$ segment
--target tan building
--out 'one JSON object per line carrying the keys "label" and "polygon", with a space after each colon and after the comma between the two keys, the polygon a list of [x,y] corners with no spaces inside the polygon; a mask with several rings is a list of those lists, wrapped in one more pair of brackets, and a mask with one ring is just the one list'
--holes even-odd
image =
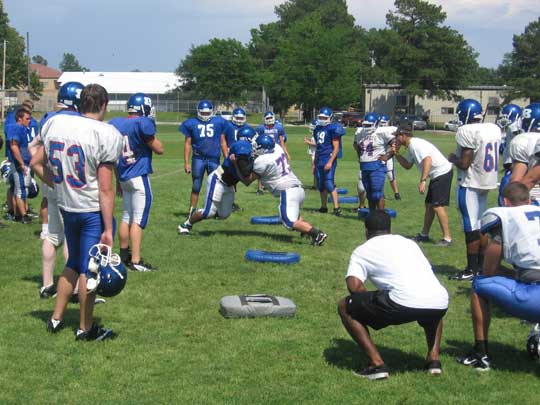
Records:
{"label": "tan building", "polygon": [[[407,107],[409,103],[409,96],[403,91],[399,85],[391,84],[369,84],[365,86],[365,105],[366,111],[372,111],[382,114],[387,114],[392,118],[407,111]],[[502,107],[504,98],[508,90],[507,86],[472,86],[465,89],[457,90],[456,94],[464,99],[469,98],[477,100],[482,106],[485,112],[487,108],[486,121],[490,122],[494,122],[501,107]],[[455,119],[457,101],[436,97],[431,98],[430,97],[415,97],[415,114],[427,118],[431,124],[442,123],[450,120]],[[511,102],[525,108],[531,102],[527,99],[518,99]]]}
{"label": "tan building", "polygon": [[39,100],[35,101],[35,111],[49,111],[53,110],[54,105],[56,102],[59,86],[58,81],[63,72],[41,64],[30,64],[30,69],[37,73],[43,86],[43,90]]}

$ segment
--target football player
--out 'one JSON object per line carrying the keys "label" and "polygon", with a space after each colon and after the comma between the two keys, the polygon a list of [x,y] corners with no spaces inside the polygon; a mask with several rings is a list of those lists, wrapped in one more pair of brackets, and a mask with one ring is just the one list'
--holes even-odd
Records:
{"label": "football player", "polygon": [[212,172],[219,166],[221,153],[227,157],[227,146],[223,136],[228,124],[226,120],[220,116],[214,116],[214,108],[212,103],[207,100],[201,100],[197,106],[197,117],[186,120],[179,126],[179,131],[185,135],[184,152],[184,170],[186,174],[191,174],[192,178],[192,189],[190,199],[190,204],[189,217],[196,209],[204,175]]}
{"label": "football player", "polygon": [[143,233],[148,221],[153,198],[149,176],[153,172],[152,165],[152,153],[163,154],[163,146],[156,136],[155,113],[151,98],[143,93],[136,93],[129,97],[127,104],[128,117],[121,117],[113,118],[109,123],[115,127],[123,135],[123,150],[117,166],[123,203],[122,220],[119,227],[120,256],[127,268],[133,271],[145,272],[154,270],[153,266],[143,260],[141,256],[141,248]]}
{"label": "football player", "polygon": [[291,168],[287,157],[283,149],[268,135],[260,135],[255,141],[254,151],[255,159],[253,166],[253,171],[248,177],[241,180],[247,185],[256,179],[260,179],[264,186],[276,197],[280,197],[280,202],[278,208],[281,221],[284,226],[290,230],[295,230],[299,232],[310,236],[313,245],[318,246],[322,245],[327,238],[327,234],[320,230],[314,227],[303,219],[300,214],[301,209],[305,196],[304,190],[300,181],[293,172]]}
{"label": "football player", "polygon": [[223,135],[228,148],[235,142],[239,140],[238,134],[243,128],[250,127],[247,123],[247,116],[245,110],[241,108],[235,108],[232,113],[232,117],[230,122],[228,124]]}
{"label": "football player", "polygon": [[47,323],[47,330],[52,333],[58,333],[64,326],[63,318],[66,306],[79,279],[81,287],[79,291],[80,313],[79,328],[76,333],[76,340],[103,340],[112,336],[112,330],[103,328],[94,323],[93,312],[95,292],[90,292],[82,286],[87,286],[91,247],[98,243],[113,247],[113,216],[115,193],[113,185],[113,176],[114,168],[122,153],[122,135],[112,126],[103,122],[108,102],[108,95],[106,90],[98,84],[90,84],[81,91],[81,117],[74,115],[58,114],[48,119],[41,131],[43,144],[32,158],[32,168],[47,184],[55,189],[64,222],[65,235],[69,256],[65,269],[59,280],[58,289],[54,311]]}
{"label": "football player", "polygon": [[[384,186],[387,169],[386,162],[394,155],[391,146],[395,139],[395,127],[385,127],[377,128],[377,124],[378,118],[377,114],[369,112],[364,117],[361,127],[356,131],[353,146],[358,155],[360,163],[360,175],[363,187],[365,190],[370,210],[380,209],[384,209]],[[362,193],[359,188],[359,195]]]}
{"label": "football player", "polygon": [[510,181],[512,169],[512,160],[509,155],[511,143],[514,137],[520,133],[521,133],[521,121],[522,109],[518,106],[514,104],[506,104],[501,110],[497,123],[501,128],[501,144],[503,164],[503,176],[501,179],[498,192],[498,200],[499,206],[503,206],[502,192],[504,188]]}
{"label": "football player", "polygon": [[[394,158],[392,155],[386,162],[386,167],[387,169],[386,176],[389,182],[394,193],[395,200],[402,200],[400,195],[395,173],[394,166]],[[397,127],[388,125],[390,124],[390,118],[385,114],[379,114],[378,119],[377,126],[379,130],[386,131],[393,134],[397,131]]]}
{"label": "football player", "polygon": [[253,163],[252,158],[252,146],[250,142],[245,140],[240,140],[232,144],[228,156],[219,167],[207,177],[205,204],[203,209],[199,209],[192,213],[186,221],[178,226],[178,230],[179,234],[189,234],[194,224],[200,221],[210,218],[214,218],[225,219],[229,217],[233,209],[235,193],[235,185],[240,181],[241,177],[248,176],[251,172]]}
{"label": "football player", "polygon": [[[490,238],[486,249],[482,275],[474,278],[472,286],[471,307],[475,343],[471,352],[457,359],[459,363],[483,371],[490,370],[491,360],[488,349],[488,331],[490,324],[490,303],[493,303],[510,315],[532,322],[537,322],[540,317],[540,284],[540,251],[537,244],[540,239],[540,208],[530,204],[528,189],[522,183],[510,182],[503,192],[505,207],[491,208],[484,213],[481,220],[481,232]],[[503,258],[508,263],[512,265],[513,269],[504,268],[500,263]]]}
{"label": "football player", "polygon": [[311,159],[311,164],[313,179],[313,184],[311,188],[313,190],[317,190],[317,179],[315,171],[315,157],[317,145],[313,137],[314,130],[317,125],[317,120],[313,120],[309,126],[310,137],[304,137],[304,142],[308,147],[308,153]]}
{"label": "football player", "polygon": [[[533,103],[524,109],[522,128],[526,131],[538,133],[540,130],[540,103]],[[533,166],[529,168],[526,174],[521,181],[530,189],[532,189],[540,182],[540,141],[535,146],[533,153],[535,162]]]}
{"label": "football player", "polygon": [[480,234],[480,219],[487,207],[487,197],[490,189],[497,189],[499,153],[499,147],[501,140],[500,128],[492,123],[484,123],[481,104],[477,101],[472,99],[465,99],[458,104],[457,113],[460,124],[456,134],[457,151],[449,155],[448,160],[457,167],[457,174],[458,188],[456,193],[457,199],[457,205],[462,217],[462,223],[465,237],[467,256],[467,268],[450,278],[456,280],[470,280],[482,269],[483,257],[481,246],[485,246],[486,238]]}

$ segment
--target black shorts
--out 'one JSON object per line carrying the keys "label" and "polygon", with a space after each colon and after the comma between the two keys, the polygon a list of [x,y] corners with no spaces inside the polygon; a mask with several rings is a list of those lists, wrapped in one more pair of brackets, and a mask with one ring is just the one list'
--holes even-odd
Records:
{"label": "black shorts", "polygon": [[389,292],[385,290],[380,290],[358,293],[354,293],[346,298],[346,309],[348,314],[363,325],[368,326],[376,330],[384,328],[390,325],[397,325],[416,321],[420,326],[424,327],[432,325],[435,327],[444,316],[448,309],[421,309],[405,307],[394,302],[389,298]]}
{"label": "black shorts", "polygon": [[449,206],[451,186],[453,175],[453,168],[447,173],[439,176],[431,180],[430,180],[427,193],[425,200],[425,204],[430,204],[434,206]]}

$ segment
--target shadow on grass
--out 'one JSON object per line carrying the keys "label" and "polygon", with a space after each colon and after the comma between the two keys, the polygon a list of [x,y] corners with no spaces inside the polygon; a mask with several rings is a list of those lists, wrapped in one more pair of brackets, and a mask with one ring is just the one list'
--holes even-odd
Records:
{"label": "shadow on grass", "polygon": [[[324,356],[327,362],[339,368],[353,370],[363,369],[367,363],[367,357],[357,345],[352,340],[340,339],[333,339],[332,346],[324,350]],[[391,348],[379,345],[376,346],[385,362],[391,369],[401,372],[406,371],[415,371],[422,370],[425,363],[425,359],[417,354],[406,353],[396,348]]]}
{"label": "shadow on grass", "polygon": [[[79,326],[79,314],[78,303],[76,308],[67,308],[64,314],[64,321],[67,329],[69,327],[74,332],[76,332]],[[44,330],[46,327],[47,321],[51,318],[52,312],[51,310],[43,311],[45,310],[35,310],[27,313],[27,314],[42,321]],[[101,319],[95,316],[94,322],[100,324]]]}
{"label": "shadow on grass", "polygon": [[282,242],[286,242],[290,243],[295,241],[295,235],[282,235],[270,234],[265,232],[244,230],[219,230],[211,231],[205,230],[207,231],[194,232],[195,235],[199,235],[205,237],[216,235],[235,236],[246,236],[268,238],[278,241]]}
{"label": "shadow on grass", "polygon": [[[528,355],[525,349],[525,335],[524,337],[523,350],[519,350],[512,346],[505,344],[492,341],[489,342],[489,353],[492,360],[492,369],[539,375],[540,370],[538,363],[531,360]],[[472,343],[463,341],[453,340],[447,340],[445,346],[440,352],[453,357],[461,356],[471,351],[472,347]]]}
{"label": "shadow on grass", "polygon": [[[444,265],[445,264],[440,264],[438,265],[434,265],[432,266],[435,274],[448,276],[452,276],[464,269],[459,269],[454,266]],[[454,281],[457,283],[467,283],[467,287],[469,287],[471,282],[467,281]]]}
{"label": "shadow on grass", "polygon": [[[21,276],[21,280],[30,282],[34,283],[40,287],[41,287],[42,277],[41,275],[34,275],[28,276],[30,275],[26,275],[22,277]],[[56,284],[56,280],[55,278],[55,282]]]}

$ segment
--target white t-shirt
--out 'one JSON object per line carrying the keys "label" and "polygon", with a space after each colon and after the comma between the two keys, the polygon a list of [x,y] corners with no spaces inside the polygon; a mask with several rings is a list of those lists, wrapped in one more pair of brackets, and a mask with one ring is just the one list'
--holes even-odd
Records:
{"label": "white t-shirt", "polygon": [[361,151],[360,158],[361,163],[378,161],[379,156],[386,154],[390,142],[395,138],[394,132],[398,129],[392,126],[387,127],[371,128],[360,128],[356,130],[354,141],[360,148]]}
{"label": "white t-shirt", "polygon": [[253,171],[259,176],[264,187],[268,188],[276,197],[282,191],[294,186],[302,186],[301,182],[292,171],[286,155],[281,147],[276,144],[275,147],[274,152],[261,155],[256,158],[254,162]]}
{"label": "white t-shirt", "polygon": [[475,123],[460,126],[456,134],[457,150],[456,154],[459,159],[461,157],[463,148],[473,149],[474,156],[471,164],[467,170],[462,170],[458,168],[458,183],[460,186],[481,189],[497,189],[498,175],[499,147],[501,140],[501,135],[500,128],[496,125],[492,123]]}
{"label": "white t-shirt", "polygon": [[373,237],[355,249],[351,256],[346,277],[355,277],[364,282],[369,278],[379,290],[388,290],[390,299],[397,304],[411,308],[424,309],[448,309],[448,293],[435,276],[430,264],[416,243],[411,240],[398,235],[389,234]]}
{"label": "white t-shirt", "polygon": [[54,175],[54,184],[59,207],[68,212],[94,212],[100,210],[97,171],[98,166],[102,163],[109,163],[116,164],[122,152],[122,135],[112,125],[92,119],[81,116],[58,114],[49,119],[41,130],[41,134],[48,158],[48,164]]}
{"label": "white t-shirt", "polygon": [[426,157],[430,157],[432,161],[432,165],[428,175],[430,179],[433,179],[447,173],[452,169],[452,165],[434,145],[423,139],[412,137],[408,146],[408,153],[404,156],[407,161],[415,164],[418,170],[422,173],[422,162]]}

